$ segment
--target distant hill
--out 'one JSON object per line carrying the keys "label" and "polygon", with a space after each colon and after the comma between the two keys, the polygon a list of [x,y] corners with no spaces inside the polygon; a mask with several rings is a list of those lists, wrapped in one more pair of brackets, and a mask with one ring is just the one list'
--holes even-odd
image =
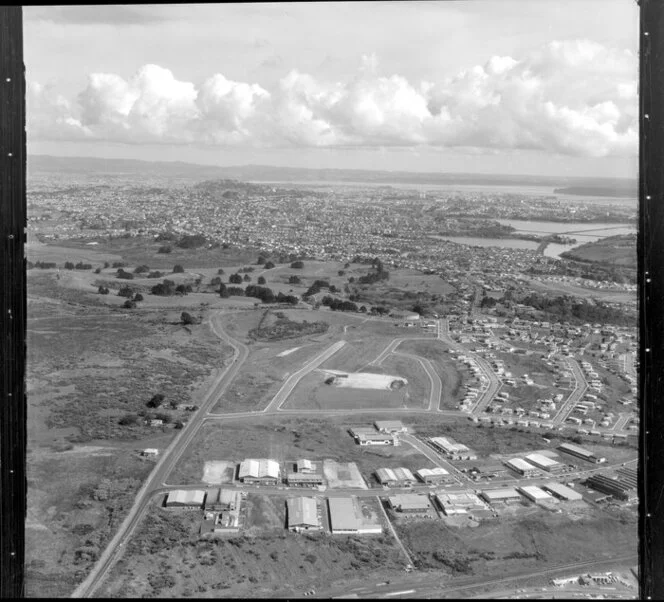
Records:
{"label": "distant hill", "polygon": [[369,184],[418,184],[423,185],[452,184],[511,186],[520,185],[561,187],[565,190],[586,188],[621,191],[613,196],[636,196],[637,184],[634,180],[615,178],[593,178],[492,174],[452,173],[427,173],[400,171],[381,171],[346,169],[320,169],[251,165],[222,167],[181,162],[154,162],[124,159],[110,159],[87,157],[59,157],[44,155],[29,155],[27,163],[28,173],[129,174],[139,174],[208,179],[218,178],[265,182],[280,181],[307,182],[311,181],[334,182],[365,182]]}

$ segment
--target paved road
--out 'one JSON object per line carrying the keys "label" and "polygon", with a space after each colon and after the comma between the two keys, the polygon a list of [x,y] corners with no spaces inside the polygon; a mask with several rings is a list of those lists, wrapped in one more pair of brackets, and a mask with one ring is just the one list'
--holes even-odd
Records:
{"label": "paved road", "polygon": [[201,402],[199,409],[192,416],[188,423],[180,430],[155,466],[137,494],[132,508],[114,536],[109,543],[95,566],[87,577],[73,592],[72,597],[88,597],[102,581],[120,556],[126,543],[139,522],[145,509],[150,501],[154,489],[161,486],[172,469],[201,426],[209,409],[217,402],[248,356],[248,348],[240,342],[230,338],[223,330],[217,319],[212,319],[209,324],[214,333],[234,348],[233,360],[215,379]]}
{"label": "paved road", "polygon": [[575,359],[571,358],[567,358],[567,362],[573,373],[575,380],[575,387],[567,399],[553,418],[552,421],[554,425],[558,425],[565,421],[576,405],[583,397],[588,388],[583,372]]}
{"label": "paved road", "polygon": [[274,397],[270,403],[264,408],[263,413],[269,413],[278,410],[292,392],[302,378],[308,374],[323,363],[338,351],[342,347],[347,343],[342,340],[335,343],[322,352],[302,368],[290,376]]}
{"label": "paved road", "polygon": [[430,360],[416,355],[400,352],[393,352],[397,355],[401,355],[412,359],[418,361],[426,372],[429,378],[431,387],[429,399],[429,405],[427,409],[429,411],[439,410],[441,402],[442,388],[442,382]]}
{"label": "paved road", "polygon": [[[447,470],[450,474],[455,475],[462,481],[466,482],[463,488],[457,488],[459,491],[467,489],[468,485],[468,478],[454,466],[441,456],[425,443],[411,434],[401,434],[400,439],[410,445],[430,460],[436,465]],[[455,490],[453,487],[449,491]]]}

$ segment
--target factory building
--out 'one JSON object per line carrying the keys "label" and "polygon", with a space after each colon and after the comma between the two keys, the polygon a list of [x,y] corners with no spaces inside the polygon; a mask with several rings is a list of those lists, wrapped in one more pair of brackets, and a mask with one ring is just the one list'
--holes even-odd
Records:
{"label": "factory building", "polygon": [[477,454],[466,446],[445,437],[434,437],[429,439],[429,444],[438,451],[453,459],[462,460],[470,460],[477,459]]}
{"label": "factory building", "polygon": [[288,473],[285,478],[285,481],[288,486],[297,487],[317,487],[322,486],[324,482],[322,474],[315,474],[295,472],[296,473]]}
{"label": "factory building", "polygon": [[241,499],[241,495],[240,491],[227,489],[215,489],[208,491],[205,501],[205,510],[208,511],[224,512],[234,511],[240,507]]}
{"label": "factory building", "polygon": [[454,482],[455,480],[453,476],[445,469],[441,467],[436,467],[432,468],[425,468],[417,470],[415,474],[424,484],[436,484],[446,482]]}
{"label": "factory building", "polygon": [[525,460],[538,468],[554,474],[561,472],[565,466],[559,462],[542,454],[533,453],[525,457]]}
{"label": "factory building", "polygon": [[383,421],[377,421],[373,424],[377,430],[382,433],[406,433],[408,430],[401,421],[393,420],[385,420]]}
{"label": "factory building", "polygon": [[422,494],[403,494],[399,495],[391,496],[388,499],[388,503],[391,509],[399,513],[410,516],[425,515],[429,515],[431,507],[427,496]]}
{"label": "factory building", "polygon": [[524,496],[530,500],[534,502],[539,502],[553,499],[551,495],[540,488],[535,486],[523,486],[516,489]]}
{"label": "factory building", "polygon": [[504,462],[507,467],[523,476],[527,477],[531,477],[535,476],[539,474],[539,470],[531,464],[520,458],[514,458]]}
{"label": "factory building", "polygon": [[466,492],[459,492],[457,493],[438,493],[435,497],[436,502],[443,511],[445,515],[449,516],[472,513],[475,510],[484,509],[483,503],[474,493]]}
{"label": "factory building", "polygon": [[379,433],[372,427],[354,427],[348,430],[357,443],[362,446],[377,445],[391,445],[395,444],[395,437],[390,433]]}
{"label": "factory building", "polygon": [[484,490],[480,493],[480,497],[488,503],[492,505],[507,504],[520,501],[522,496],[513,488],[500,488],[502,489]]}
{"label": "factory building", "polygon": [[329,514],[332,534],[378,534],[382,533],[382,528],[380,524],[372,524],[366,523],[363,519],[361,510],[357,505],[357,500],[353,497],[330,497],[328,501]]}
{"label": "factory building", "polygon": [[240,463],[238,478],[241,482],[251,484],[276,485],[280,477],[279,463],[271,459],[246,459]]}
{"label": "factory building", "polygon": [[582,495],[573,489],[559,483],[553,482],[541,486],[544,490],[549,492],[559,499],[566,501],[578,501],[582,500]]}
{"label": "factory building", "polygon": [[203,490],[175,490],[168,493],[165,505],[169,508],[186,508],[191,509],[195,508],[199,509],[202,508],[205,501],[206,492]]}
{"label": "factory building", "polygon": [[620,481],[617,477],[612,478],[602,474],[595,474],[586,480],[586,485],[595,490],[612,496],[617,499],[624,501],[634,501],[637,497],[637,490],[628,484]]}
{"label": "factory building", "polygon": [[596,456],[594,453],[586,449],[576,445],[567,443],[562,443],[558,448],[559,450],[571,455],[593,463],[602,463],[606,461],[605,458]]}
{"label": "factory building", "polygon": [[406,468],[401,467],[393,469],[387,468],[381,468],[376,470],[375,474],[380,484],[390,487],[400,486],[401,487],[409,487],[416,482],[416,480],[412,472]]}
{"label": "factory building", "polygon": [[319,530],[321,527],[318,514],[318,506],[315,498],[304,497],[290,498],[286,501],[287,509],[287,519],[288,529],[295,532],[314,530]]}

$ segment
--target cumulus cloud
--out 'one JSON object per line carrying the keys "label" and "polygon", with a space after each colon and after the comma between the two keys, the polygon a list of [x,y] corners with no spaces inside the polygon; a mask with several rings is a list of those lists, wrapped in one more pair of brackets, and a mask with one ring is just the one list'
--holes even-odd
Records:
{"label": "cumulus cloud", "polygon": [[137,143],[170,143],[218,145],[326,147],[343,146],[382,147],[465,147],[475,149],[536,149],[569,155],[596,156],[635,154],[638,146],[636,77],[637,59],[632,52],[609,48],[588,40],[554,41],[523,57],[492,56],[486,62],[437,81],[412,82],[400,74],[382,74],[378,58],[373,54],[362,57],[357,72],[345,82],[328,82],[293,69],[269,91],[258,84],[232,81],[218,72],[198,85],[177,79],[170,70],[154,65],[146,65],[127,80],[116,74],[94,73],[74,103],[48,88],[33,84],[29,98],[29,134],[35,138],[62,139],[83,138]]}

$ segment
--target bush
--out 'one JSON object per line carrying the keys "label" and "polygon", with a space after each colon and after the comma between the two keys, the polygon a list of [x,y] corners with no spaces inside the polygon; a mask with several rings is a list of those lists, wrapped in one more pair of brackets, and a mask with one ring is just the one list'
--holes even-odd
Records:
{"label": "bush", "polygon": [[[113,268],[122,268],[127,266],[126,262],[114,262],[112,265]],[[107,265],[106,267],[108,267]]]}
{"label": "bush", "polygon": [[182,312],[181,316],[181,320],[182,324],[187,325],[196,324],[196,321],[193,316],[187,312]]}
{"label": "bush", "polygon": [[275,267],[275,264],[271,261],[266,261],[264,265],[264,268],[267,269],[271,269]]}
{"label": "bush", "polygon": [[109,290],[109,289],[103,286],[99,286],[98,290],[98,294],[108,295],[110,291]]}
{"label": "bush", "polygon": [[136,302],[130,299],[127,299],[124,304],[123,307],[127,309],[132,309],[136,308]]}
{"label": "bush", "polygon": [[146,403],[147,407],[153,408],[157,408],[161,406],[161,405],[164,401],[165,398],[163,394],[159,393],[157,393]]}
{"label": "bush", "polygon": [[143,301],[144,299],[143,295],[139,293],[136,293],[134,297],[134,301],[137,302]]}
{"label": "bush", "polygon": [[232,274],[229,278],[229,283],[232,284],[242,284],[242,276],[238,273],[234,273],[236,274]]}
{"label": "bush", "polygon": [[94,272],[96,273],[94,274],[98,274],[101,273],[102,269],[101,267],[97,267]]}
{"label": "bush", "polygon": [[172,252],[172,247],[169,245],[164,245],[160,246],[157,252],[161,254],[168,254]]}
{"label": "bush", "polygon": [[185,270],[184,269],[182,265],[178,264],[175,264],[173,268],[173,273],[184,273]]}
{"label": "bush", "polygon": [[304,263],[301,261],[295,261],[290,264],[291,269],[292,268],[297,269],[303,269],[304,267]]}
{"label": "bush", "polygon": [[204,235],[198,234],[193,235],[185,235],[177,242],[177,246],[184,249],[198,248],[207,244],[207,240]]}
{"label": "bush", "polygon": [[301,280],[297,275],[293,275],[289,277],[288,283],[291,284],[301,284]]}
{"label": "bush", "polygon": [[259,276],[257,280],[257,282],[259,285],[263,285],[266,284],[266,280],[263,276]]}
{"label": "bush", "polygon": [[124,297],[128,299],[130,299],[133,297],[134,293],[133,289],[127,285],[125,285],[120,288],[118,292],[118,296]]}
{"label": "bush", "polygon": [[120,418],[120,419],[118,423],[123,426],[134,425],[138,422],[138,418],[140,418],[135,414],[127,414]]}
{"label": "bush", "polygon": [[224,268],[219,268],[217,272],[218,275],[223,275],[225,273],[223,269]]}
{"label": "bush", "polygon": [[134,275],[130,273],[121,268],[119,268],[117,272],[116,277],[119,279],[125,279],[130,280],[134,279]]}
{"label": "bush", "polygon": [[138,265],[134,270],[134,274],[139,274],[149,272],[150,270],[149,266],[145,265]]}

